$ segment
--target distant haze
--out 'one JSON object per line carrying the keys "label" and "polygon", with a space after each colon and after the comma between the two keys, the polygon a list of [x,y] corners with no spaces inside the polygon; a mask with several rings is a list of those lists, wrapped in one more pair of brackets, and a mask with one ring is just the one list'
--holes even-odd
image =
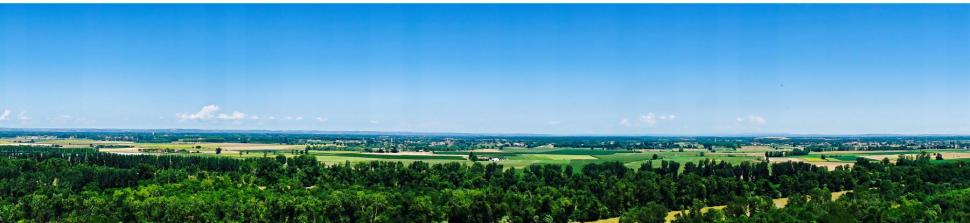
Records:
{"label": "distant haze", "polygon": [[638,135],[720,135],[775,133],[812,134],[970,134],[970,5],[211,5],[0,5],[0,128],[234,129],[349,131]]}

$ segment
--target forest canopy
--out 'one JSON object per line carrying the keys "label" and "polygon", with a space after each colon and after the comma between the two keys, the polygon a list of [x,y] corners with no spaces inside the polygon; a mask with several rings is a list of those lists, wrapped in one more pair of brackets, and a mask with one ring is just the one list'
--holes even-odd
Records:
{"label": "forest canopy", "polygon": [[[0,222],[132,222],[136,221],[175,222],[555,222],[588,221],[622,216],[623,222],[643,222],[669,210],[689,210],[676,220],[682,222],[803,222],[834,220],[856,222],[962,221],[969,218],[970,166],[966,162],[930,163],[929,156],[893,163],[859,159],[852,168],[840,167],[832,171],[801,162],[769,163],[763,162],[732,164],[710,160],[683,163],[663,161],[656,167],[648,162],[638,168],[628,168],[619,163],[591,164],[575,170],[572,166],[534,165],[524,169],[506,168],[494,163],[485,164],[369,162],[322,165],[309,155],[243,159],[201,156],[157,155],[124,155],[94,152],[94,150],[4,146],[0,148]],[[779,209],[770,205],[770,198],[791,197],[790,207]],[[831,191],[853,191],[835,202],[825,198]],[[727,204],[723,211],[699,212],[700,207]]]}

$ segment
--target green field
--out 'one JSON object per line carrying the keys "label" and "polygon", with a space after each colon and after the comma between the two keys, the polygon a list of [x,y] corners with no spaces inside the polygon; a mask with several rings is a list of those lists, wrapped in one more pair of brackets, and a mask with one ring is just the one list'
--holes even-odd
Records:
{"label": "green field", "polygon": [[[645,151],[593,149],[583,148],[532,148],[510,147],[501,150],[476,152],[468,151],[438,151],[427,153],[364,153],[357,151],[309,151],[320,161],[327,164],[340,164],[348,162],[389,161],[409,163],[419,161],[433,163],[460,162],[466,164],[473,163],[466,159],[470,153],[482,158],[499,158],[495,162],[507,168],[524,169],[531,165],[551,164],[572,166],[575,170],[589,164],[612,162],[621,162],[624,166],[636,169],[648,163],[657,168],[664,161],[672,161],[680,163],[697,162],[707,159],[734,164],[745,162],[759,162],[762,158],[758,155],[765,149],[761,147],[747,148],[743,150],[730,150],[714,152],[694,149],[681,152],[676,150],[662,151],[649,150]],[[190,151],[202,151],[202,153],[178,154],[185,155],[214,155],[215,148],[224,148],[221,156],[234,157],[263,157],[280,155],[293,156],[292,150],[302,151],[303,146],[297,145],[231,143],[139,143],[89,140],[85,139],[59,139],[55,140],[38,140],[37,143],[45,143],[76,147],[80,146],[122,144],[138,148],[183,150]],[[848,152],[830,152],[812,153],[808,155],[785,157],[820,165],[831,165],[851,164],[861,157],[883,155],[916,154],[923,152],[966,152],[949,150],[910,150],[912,151]],[[960,158],[959,159],[933,160],[936,164],[970,159]],[[493,161],[479,161],[485,163]],[[822,159],[823,154],[826,158]]]}
{"label": "green field", "polygon": [[331,153],[333,154],[321,155],[317,156],[325,156],[348,157],[362,158],[381,159],[392,159],[415,160],[467,160],[467,158],[460,156],[446,156],[424,155],[408,155],[382,154],[360,153]]}
{"label": "green field", "polygon": [[596,159],[598,158],[588,155],[570,155],[548,154],[525,154],[516,156],[509,159],[520,160],[585,160]]}

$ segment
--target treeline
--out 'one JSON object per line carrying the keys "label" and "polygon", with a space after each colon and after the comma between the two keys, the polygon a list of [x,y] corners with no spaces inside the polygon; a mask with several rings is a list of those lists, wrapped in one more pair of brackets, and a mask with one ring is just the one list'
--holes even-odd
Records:
{"label": "treeline", "polygon": [[[683,163],[661,161],[656,168],[649,162],[634,170],[619,163],[589,164],[577,170],[570,166],[536,165],[519,170],[495,164],[426,163],[374,162],[323,166],[312,156],[237,159],[199,156],[122,155],[86,152],[71,149],[0,147],[0,222],[49,222],[53,221],[84,222],[439,222],[555,222],[586,221],[661,210],[676,210],[735,203],[736,208],[767,199],[815,193],[819,191],[868,190],[876,191],[882,196],[928,195],[949,189],[970,187],[970,167],[965,163],[935,164],[915,160],[898,165],[861,159],[853,168],[841,167],[831,171],[804,163],[743,163],[735,165],[711,160]],[[742,221],[739,215],[705,215],[700,213],[682,218],[727,221]],[[758,213],[783,213],[776,210],[746,210],[729,213],[744,213],[745,219],[757,219]],[[30,149],[38,149],[35,153],[24,152]]]}
{"label": "treeline", "polygon": [[328,151],[356,151],[357,149],[358,148],[342,146],[327,145],[311,144],[307,144],[309,145],[305,145],[304,149],[307,150]]}
{"label": "treeline", "polygon": [[90,144],[89,147],[94,148],[130,148],[134,147],[132,145],[122,144],[121,145],[117,144]]}
{"label": "treeline", "polygon": [[765,153],[765,157],[778,157],[797,156],[808,155],[811,151],[808,149],[802,149],[796,148],[790,151],[766,151]]}

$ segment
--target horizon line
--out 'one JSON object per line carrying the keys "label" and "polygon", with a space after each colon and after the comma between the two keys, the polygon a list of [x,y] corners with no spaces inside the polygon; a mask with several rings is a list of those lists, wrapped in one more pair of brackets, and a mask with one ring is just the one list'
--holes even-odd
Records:
{"label": "horizon line", "polygon": [[61,133],[70,132],[143,132],[166,131],[180,131],[186,133],[232,133],[236,132],[251,133],[313,134],[328,135],[349,134],[364,135],[416,135],[463,136],[516,136],[559,137],[938,137],[942,136],[949,137],[970,137],[970,134],[921,133],[856,133],[852,134],[836,133],[722,133],[700,134],[563,134],[541,133],[524,133],[468,132],[445,132],[423,131],[393,131],[371,130],[306,130],[294,129],[282,130],[260,129],[210,129],[188,128],[147,128],[141,129],[133,128],[18,128],[0,127],[0,132],[32,131]]}

